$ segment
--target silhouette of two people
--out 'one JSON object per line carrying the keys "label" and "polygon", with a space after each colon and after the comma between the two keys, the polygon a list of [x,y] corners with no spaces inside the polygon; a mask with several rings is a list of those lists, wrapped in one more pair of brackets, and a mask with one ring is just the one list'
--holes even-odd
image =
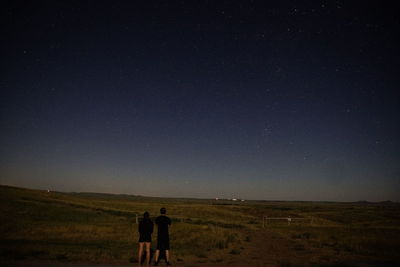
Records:
{"label": "silhouette of two people", "polygon": [[[156,218],[155,222],[157,226],[157,245],[155,257],[155,261],[154,265],[157,266],[160,260],[163,258],[165,259],[167,266],[170,266],[170,257],[169,252],[170,248],[169,239],[169,228],[171,224],[170,218],[166,216],[166,210],[164,207],[160,209],[160,215]],[[139,241],[139,254],[138,256],[139,266],[141,266],[142,260],[143,251],[143,247],[145,247],[146,255],[145,259],[146,263],[146,266],[149,266],[151,257],[151,236],[153,232],[153,223],[148,212],[146,211],[143,216],[143,219],[140,221],[138,229],[140,234]]]}

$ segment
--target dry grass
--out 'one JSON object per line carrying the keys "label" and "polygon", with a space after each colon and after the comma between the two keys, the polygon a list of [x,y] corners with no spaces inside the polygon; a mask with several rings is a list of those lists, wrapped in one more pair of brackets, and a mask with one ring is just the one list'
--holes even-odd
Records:
{"label": "dry grass", "polygon": [[[171,229],[171,248],[176,262],[195,264],[227,262],[228,257],[231,263],[248,252],[250,246],[259,233],[268,232],[278,235],[293,245],[289,249],[295,253],[308,253],[307,260],[312,260],[314,264],[338,264],[359,262],[400,263],[400,205],[392,203],[323,203],[301,202],[247,202],[234,205],[218,202],[225,205],[216,205],[208,200],[169,199],[97,194],[71,194],[31,190],[0,186],[0,211],[3,216],[0,225],[0,260],[36,259],[117,264],[136,260],[138,234],[134,216],[148,210],[153,217],[157,215],[160,207],[164,205],[173,221]],[[272,217],[313,218],[313,224],[308,220],[294,222],[289,226],[284,222],[269,222],[264,230],[261,219],[264,214]],[[277,265],[294,265],[288,259],[277,259]],[[307,262],[296,262],[296,264],[307,264]],[[264,242],[274,242],[272,239]]]}
{"label": "dry grass", "polygon": [[7,219],[2,221],[0,226],[1,252],[0,256],[4,259],[44,259],[106,263],[124,263],[136,260],[138,234],[135,222],[135,213],[140,214],[147,210],[155,216],[161,206],[167,206],[169,213],[176,214],[171,216],[173,223],[171,229],[171,235],[173,254],[181,260],[203,257],[220,257],[220,253],[209,253],[214,249],[226,251],[234,246],[234,241],[242,234],[235,229],[242,227],[240,223],[233,224],[229,221],[237,216],[234,211],[215,209],[203,204],[191,204],[186,201],[171,202],[159,198],[158,202],[153,199],[130,199],[124,195],[120,197],[99,195],[87,195],[67,194],[52,192],[51,193],[7,187],[1,187],[1,214],[8,214]]}

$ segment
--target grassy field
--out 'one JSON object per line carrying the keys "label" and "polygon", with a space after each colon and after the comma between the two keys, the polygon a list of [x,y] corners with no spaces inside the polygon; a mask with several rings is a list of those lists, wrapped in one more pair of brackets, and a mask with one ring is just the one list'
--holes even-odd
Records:
{"label": "grassy field", "polygon": [[[0,207],[2,216],[0,227],[0,260],[45,260],[118,264],[126,264],[136,261],[138,233],[135,222],[136,215],[148,210],[153,218],[158,215],[160,207],[165,206],[173,222],[171,229],[171,250],[174,264],[186,266],[208,266],[212,264],[247,266],[256,266],[264,262],[274,266],[331,265],[378,265],[385,264],[400,265],[400,203],[363,203],[281,202],[254,201],[236,202],[187,199],[172,199],[102,194],[49,192],[4,186],[0,186]],[[271,217],[282,217],[301,218],[305,220],[293,220],[289,226],[286,221],[268,221],[264,229],[262,219],[264,215]]]}

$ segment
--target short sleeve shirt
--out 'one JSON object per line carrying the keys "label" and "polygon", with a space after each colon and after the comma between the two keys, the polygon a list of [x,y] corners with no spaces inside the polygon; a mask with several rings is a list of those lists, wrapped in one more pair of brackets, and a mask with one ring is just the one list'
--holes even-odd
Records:
{"label": "short sleeve shirt", "polygon": [[169,217],[165,216],[159,216],[158,218],[157,216],[155,223],[157,224],[158,228],[158,238],[164,239],[164,238],[168,239],[169,238],[169,234],[168,229],[169,225],[171,225],[171,221]]}

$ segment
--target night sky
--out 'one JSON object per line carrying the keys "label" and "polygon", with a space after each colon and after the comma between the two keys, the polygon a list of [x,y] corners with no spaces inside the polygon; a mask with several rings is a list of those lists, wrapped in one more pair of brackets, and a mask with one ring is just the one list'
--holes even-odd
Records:
{"label": "night sky", "polygon": [[400,201],[400,145],[399,41],[399,16],[396,8],[382,1],[195,1],[7,1],[1,6],[1,125],[0,184],[64,191],[83,191],[178,197],[265,199],[269,200]]}

